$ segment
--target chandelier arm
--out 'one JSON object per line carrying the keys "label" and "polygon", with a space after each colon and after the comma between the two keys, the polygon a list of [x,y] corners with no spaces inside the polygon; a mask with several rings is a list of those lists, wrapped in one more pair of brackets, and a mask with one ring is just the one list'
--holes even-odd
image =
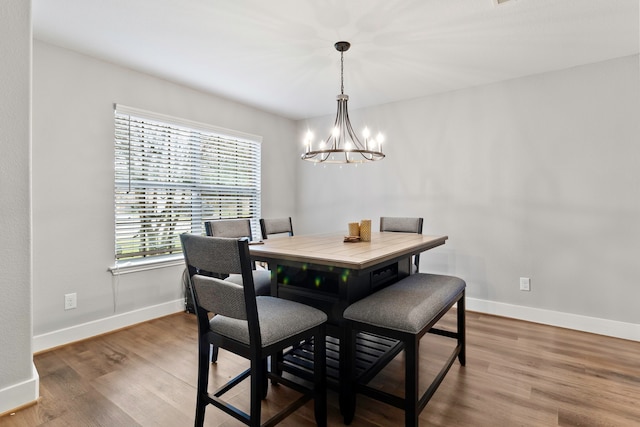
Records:
{"label": "chandelier arm", "polygon": [[334,135],[336,146],[335,148],[344,147],[344,101],[339,101],[339,102],[336,120],[337,135]]}
{"label": "chandelier arm", "polygon": [[[332,149],[337,149],[339,145],[339,140],[335,136],[333,130],[332,131],[326,140],[327,144]],[[341,106],[341,101],[339,98],[337,101],[338,106],[337,107],[337,113],[335,118],[334,123],[333,129],[340,129]],[[332,143],[329,145],[330,141]]]}
{"label": "chandelier arm", "polygon": [[355,146],[355,148],[362,150],[366,150],[367,148],[362,143],[359,139],[356,133],[353,129],[349,119],[348,112],[345,104],[345,106],[346,128],[349,135]]}
{"label": "chandelier arm", "polygon": [[[373,154],[372,152],[368,150],[363,150],[365,151],[361,151],[357,152],[366,160],[369,161],[373,160]],[[367,153],[370,156],[368,157],[367,158]]]}

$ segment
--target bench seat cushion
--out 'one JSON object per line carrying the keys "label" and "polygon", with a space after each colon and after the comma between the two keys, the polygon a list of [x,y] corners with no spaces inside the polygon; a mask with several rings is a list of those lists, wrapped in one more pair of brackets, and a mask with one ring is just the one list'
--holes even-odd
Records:
{"label": "bench seat cushion", "polygon": [[350,305],[344,312],[344,318],[388,329],[417,334],[436,317],[441,310],[453,303],[466,285],[462,279],[451,276],[417,273],[403,279]]}

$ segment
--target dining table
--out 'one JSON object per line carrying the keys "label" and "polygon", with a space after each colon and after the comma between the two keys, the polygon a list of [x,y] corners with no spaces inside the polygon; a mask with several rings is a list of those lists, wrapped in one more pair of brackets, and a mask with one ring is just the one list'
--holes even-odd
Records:
{"label": "dining table", "polygon": [[[252,259],[266,264],[271,273],[271,295],[303,303],[323,310],[327,315],[327,362],[328,384],[339,391],[341,410],[345,401],[345,370],[339,368],[346,363],[344,352],[340,352],[340,343],[346,339],[343,312],[349,305],[413,273],[411,257],[444,244],[449,237],[397,232],[372,232],[370,241],[347,239],[343,233],[332,233],[286,236],[270,238],[248,246]],[[356,342],[363,351],[356,368],[361,378],[371,378],[402,350],[396,341],[361,333]],[[303,377],[309,377],[313,371],[309,348],[302,345],[284,356],[280,363],[282,369]]]}

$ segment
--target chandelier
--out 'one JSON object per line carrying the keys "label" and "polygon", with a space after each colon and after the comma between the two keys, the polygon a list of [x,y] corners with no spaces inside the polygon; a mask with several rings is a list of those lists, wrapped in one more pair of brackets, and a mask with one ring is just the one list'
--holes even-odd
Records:
{"label": "chandelier", "polygon": [[331,135],[325,140],[320,140],[314,147],[312,131],[308,132],[304,141],[305,151],[302,155],[301,159],[317,163],[333,163],[337,164],[352,163],[361,163],[380,160],[385,157],[382,151],[383,135],[379,133],[374,139],[366,126],[362,133],[363,143],[354,131],[349,119],[347,104],[349,97],[344,94],[344,52],[350,48],[350,43],[345,41],[338,41],[334,46],[341,56],[341,92],[337,97],[337,113]]}

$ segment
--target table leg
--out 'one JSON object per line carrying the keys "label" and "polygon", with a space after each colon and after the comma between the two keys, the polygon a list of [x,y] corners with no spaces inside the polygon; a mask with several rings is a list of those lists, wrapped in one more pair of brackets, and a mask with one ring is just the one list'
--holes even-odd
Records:
{"label": "table leg", "polygon": [[345,424],[349,425],[353,420],[355,412],[355,382],[356,376],[355,367],[352,362],[356,347],[356,335],[349,326],[344,326],[340,344],[340,354],[339,397],[340,411]]}

